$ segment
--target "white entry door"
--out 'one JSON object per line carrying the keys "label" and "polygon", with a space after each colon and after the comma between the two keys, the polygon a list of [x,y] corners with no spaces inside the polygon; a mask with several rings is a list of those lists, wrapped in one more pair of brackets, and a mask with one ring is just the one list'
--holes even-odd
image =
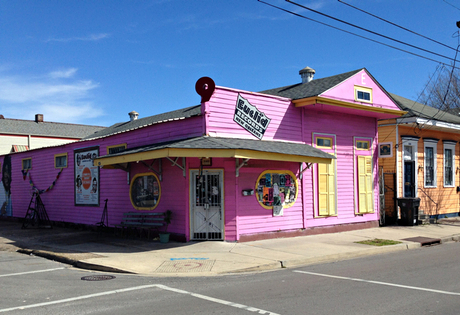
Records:
{"label": "white entry door", "polygon": [[193,170],[191,173],[192,200],[191,201],[191,236],[192,240],[223,240],[223,172],[220,170]]}

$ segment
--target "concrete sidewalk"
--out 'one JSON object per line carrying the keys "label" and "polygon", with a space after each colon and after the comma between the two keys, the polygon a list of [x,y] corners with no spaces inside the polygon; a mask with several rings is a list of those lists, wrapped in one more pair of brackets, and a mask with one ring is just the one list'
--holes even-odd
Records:
{"label": "concrete sidewalk", "polygon": [[[180,243],[172,242],[165,244],[155,241],[119,238],[109,234],[71,228],[54,227],[50,229],[21,229],[21,222],[0,220],[0,250],[15,251],[44,257],[72,265],[80,268],[110,272],[123,272],[154,276],[207,276],[268,270],[341,260],[383,253],[419,248],[422,242],[441,243],[460,240],[460,217],[440,220],[436,224],[413,226],[393,226],[326,234],[239,243],[233,243],[212,241]],[[400,241],[401,244],[380,247],[355,243],[356,242],[375,238]],[[418,238],[411,240],[405,240],[409,238]]]}

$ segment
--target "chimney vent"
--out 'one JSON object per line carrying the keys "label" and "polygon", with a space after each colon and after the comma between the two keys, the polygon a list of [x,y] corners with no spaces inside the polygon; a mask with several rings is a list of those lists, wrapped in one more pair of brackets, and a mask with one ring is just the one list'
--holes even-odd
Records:
{"label": "chimney vent", "polygon": [[40,123],[38,122],[42,122],[44,121],[43,114],[36,114],[35,117],[35,122]]}
{"label": "chimney vent", "polygon": [[130,120],[131,121],[137,120],[139,115],[140,114],[135,111],[131,111],[129,114]]}
{"label": "chimney vent", "polygon": [[303,69],[299,71],[299,75],[300,74],[302,79],[302,83],[307,83],[313,80],[313,77],[315,73],[315,70],[307,66]]}

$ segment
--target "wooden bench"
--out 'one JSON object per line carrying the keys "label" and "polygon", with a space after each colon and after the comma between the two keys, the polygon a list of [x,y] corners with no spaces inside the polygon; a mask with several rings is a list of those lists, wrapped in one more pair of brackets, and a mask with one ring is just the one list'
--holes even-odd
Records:
{"label": "wooden bench", "polygon": [[128,232],[129,229],[139,230],[139,236],[141,236],[143,230],[147,231],[147,236],[149,240],[150,236],[150,231],[153,229],[157,230],[161,227],[166,225],[164,218],[165,218],[165,212],[127,212],[123,214],[121,223],[114,226],[121,229],[121,235],[123,236],[125,230]]}

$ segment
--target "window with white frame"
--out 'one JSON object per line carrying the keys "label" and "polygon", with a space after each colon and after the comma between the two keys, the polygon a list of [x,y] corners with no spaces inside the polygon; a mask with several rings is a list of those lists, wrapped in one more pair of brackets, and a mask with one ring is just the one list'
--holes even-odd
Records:
{"label": "window with white frame", "polygon": [[[403,197],[416,197],[418,189],[418,175],[416,170],[418,169],[418,147],[419,137],[407,136],[401,136],[403,151],[403,161],[402,170],[403,174],[402,178],[403,184]],[[423,162],[420,164],[423,165]]]}
{"label": "window with white frame", "polygon": [[424,187],[437,187],[437,169],[436,165],[437,161],[437,147],[438,139],[424,139]]}
{"label": "window with white frame", "polygon": [[454,176],[455,154],[455,146],[456,142],[454,141],[445,141],[443,142],[444,152],[444,186],[447,187],[455,187]]}

